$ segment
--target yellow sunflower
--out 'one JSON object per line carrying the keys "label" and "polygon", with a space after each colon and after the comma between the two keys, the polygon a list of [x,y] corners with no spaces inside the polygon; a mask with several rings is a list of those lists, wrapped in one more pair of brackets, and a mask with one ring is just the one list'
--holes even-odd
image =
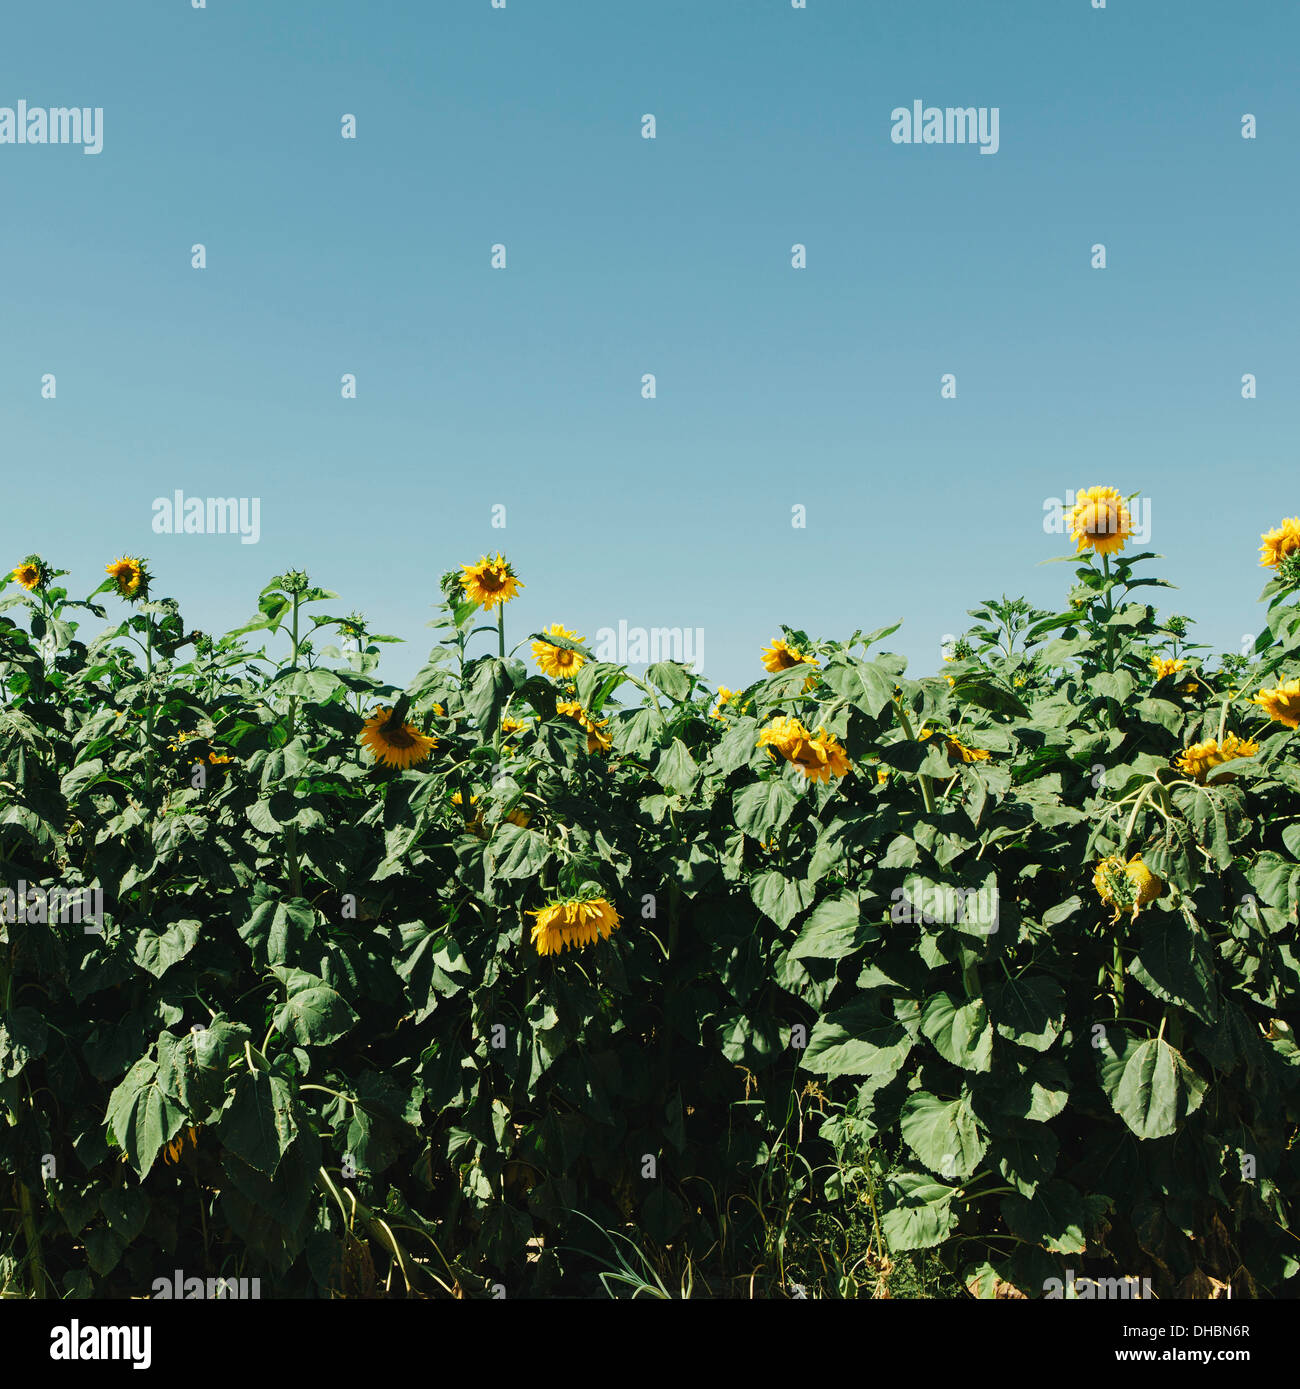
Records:
{"label": "yellow sunflower", "polygon": [[[722,711],[727,705],[735,703],[743,691],[732,690],[720,685],[718,689],[718,698],[716,707],[711,711],[711,717],[721,720],[725,722],[725,716]],[[734,712],[744,714],[750,705],[750,701],[740,704],[736,704]]]}
{"label": "yellow sunflower", "polygon": [[556,707],[557,713],[574,719],[588,732],[587,752],[591,753],[596,751],[608,752],[612,746],[612,739],[604,732],[609,720],[593,721],[578,701],[558,701]]}
{"label": "yellow sunflower", "polygon": [[437,745],[437,739],[423,733],[408,721],[396,727],[390,723],[391,709],[381,706],[366,722],[359,739],[381,764],[402,769],[423,763]]}
{"label": "yellow sunflower", "polygon": [[1261,566],[1276,569],[1288,555],[1300,548],[1300,518],[1285,518],[1280,526],[1261,535],[1260,560]]}
{"label": "yellow sunflower", "polygon": [[1112,487],[1094,487],[1080,491],[1068,519],[1071,536],[1080,552],[1089,547],[1103,555],[1117,552],[1123,549],[1126,540],[1132,532],[1131,516],[1120,493]]}
{"label": "yellow sunflower", "polygon": [[1143,862],[1141,853],[1136,853],[1126,864],[1120,856],[1112,855],[1102,860],[1096,867],[1093,877],[1094,886],[1102,902],[1112,907],[1114,912],[1113,920],[1118,921],[1122,911],[1131,910],[1131,916],[1135,920],[1141,907],[1158,897],[1163,890],[1164,884]]}
{"label": "yellow sunflower", "polygon": [[127,598],[142,597],[146,594],[149,576],[143,560],[125,556],[117,559],[106,566],[106,572],[115,583],[120,596]]}
{"label": "yellow sunflower", "polygon": [[1280,682],[1272,690],[1261,690],[1251,701],[1262,707],[1272,720],[1279,722],[1292,729],[1300,728],[1300,678]]}
{"label": "yellow sunflower", "polygon": [[1152,657],[1150,663],[1158,681],[1163,679],[1182,670],[1186,664],[1185,660],[1156,657]]}
{"label": "yellow sunflower", "polygon": [[773,759],[779,755],[800,769],[807,779],[828,783],[832,776],[843,777],[851,770],[851,764],[842,745],[819,727],[815,736],[796,719],[782,716],[776,719],[760,732],[756,745],[767,748]]}
{"label": "yellow sunflower", "polygon": [[28,561],[19,565],[12,570],[11,577],[19,583],[25,590],[30,591],[37,587],[41,580],[41,570],[39,566]]}
{"label": "yellow sunflower", "polygon": [[1229,732],[1221,745],[1213,738],[1190,746],[1174,761],[1178,769],[1199,781],[1203,781],[1209,772],[1232,760],[1255,755],[1260,750],[1256,742],[1244,740]]}
{"label": "yellow sunflower", "polygon": [[817,661],[781,639],[775,639],[761,654],[762,665],[770,673],[775,673],[792,668],[798,664],[818,665]]}
{"label": "yellow sunflower", "polygon": [[539,955],[558,954],[565,948],[577,949],[594,943],[600,939],[608,939],[621,923],[617,910],[603,896],[592,899],[560,901],[528,914],[537,918],[530,935]]}
{"label": "yellow sunflower", "polygon": [[[544,673],[551,678],[558,680],[572,677],[586,663],[586,659],[579,653],[541,640],[532,642],[533,659]],[[558,636],[580,644],[585,640],[575,633],[554,622],[547,630],[551,636]]]}
{"label": "yellow sunflower", "polygon": [[461,565],[464,572],[461,582],[467,596],[489,611],[498,605],[511,600],[524,585],[517,578],[508,562],[498,553],[493,560],[483,555],[477,563]]}
{"label": "yellow sunflower", "polygon": [[510,716],[506,716],[502,718],[500,725],[501,732],[506,735],[523,731],[528,727],[527,722]]}
{"label": "yellow sunflower", "polygon": [[[957,736],[943,732],[946,752],[951,763],[959,761],[967,764],[989,759],[991,754],[986,750],[967,747]],[[918,734],[918,742],[927,740],[935,733],[934,729],[923,727]]]}

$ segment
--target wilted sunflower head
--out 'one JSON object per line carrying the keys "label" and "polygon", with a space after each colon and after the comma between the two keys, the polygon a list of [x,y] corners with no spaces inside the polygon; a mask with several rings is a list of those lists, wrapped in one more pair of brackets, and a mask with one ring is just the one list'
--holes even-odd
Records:
{"label": "wilted sunflower head", "polygon": [[[531,643],[533,657],[538,666],[547,676],[557,680],[571,678],[586,662],[585,658],[578,652],[544,641],[538,640]],[[579,644],[585,640],[575,632],[568,630],[558,623],[553,623],[547,630],[551,634]]]}
{"label": "wilted sunflower head", "polygon": [[777,638],[761,654],[762,665],[770,673],[777,673],[800,664],[817,665],[817,661],[810,656],[802,652],[782,639]]}
{"label": "wilted sunflower head", "polygon": [[1261,566],[1275,569],[1279,568],[1287,557],[1300,548],[1300,518],[1285,518],[1279,526],[1261,535],[1260,560]]}
{"label": "wilted sunflower head", "polygon": [[793,717],[782,716],[775,719],[759,733],[756,745],[767,748],[771,757],[781,756],[801,770],[808,779],[829,783],[832,776],[843,777],[852,768],[844,747],[821,727],[815,735]]}
{"label": "wilted sunflower head", "polygon": [[1279,722],[1292,729],[1300,727],[1300,677],[1280,682],[1272,690],[1260,690],[1251,701],[1262,707],[1272,720]]}
{"label": "wilted sunflower head", "polygon": [[1095,487],[1082,490],[1077,497],[1068,519],[1071,536],[1080,552],[1089,547],[1102,555],[1121,551],[1132,530],[1131,516],[1122,496],[1115,488]]}
{"label": "wilted sunflower head", "polygon": [[437,739],[423,733],[414,725],[409,722],[398,723],[392,719],[392,709],[382,706],[367,720],[360,736],[360,741],[382,765],[403,769],[423,763],[437,746]]}
{"label": "wilted sunflower head", "polygon": [[27,557],[11,571],[11,577],[29,592],[38,587],[44,587],[49,581],[51,574],[49,567],[38,555],[32,554]]}
{"label": "wilted sunflower head", "polygon": [[577,949],[594,943],[600,939],[608,939],[621,922],[616,909],[602,897],[555,902],[541,909],[527,913],[537,918],[530,937],[540,955],[558,954],[565,948]]}
{"label": "wilted sunflower head", "polygon": [[508,563],[499,552],[494,559],[483,556],[476,563],[462,565],[463,574],[460,582],[468,597],[489,611],[495,607],[512,599],[523,586]]}
{"label": "wilted sunflower head", "polygon": [[1117,921],[1122,911],[1129,911],[1135,920],[1140,908],[1162,894],[1164,883],[1143,863],[1141,853],[1136,853],[1126,864],[1120,855],[1110,855],[1097,865],[1093,877],[1094,886],[1102,902],[1112,907],[1114,912],[1113,919]]}
{"label": "wilted sunflower head", "polygon": [[106,572],[113,581],[120,596],[129,599],[147,599],[150,577],[144,559],[123,556],[106,566]]}

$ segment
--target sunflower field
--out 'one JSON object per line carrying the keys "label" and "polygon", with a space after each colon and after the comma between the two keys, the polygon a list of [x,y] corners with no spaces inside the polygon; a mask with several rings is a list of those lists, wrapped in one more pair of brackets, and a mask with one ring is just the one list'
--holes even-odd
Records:
{"label": "sunflower field", "polygon": [[1191,620],[1157,611],[1150,554],[1128,552],[1129,514],[1118,491],[1084,491],[1072,516],[1073,582],[1055,613],[1015,600],[985,601],[937,675],[913,676],[884,646],[895,627],[827,639],[783,627],[745,690],[712,690],[695,670],[666,660],[637,672],[601,660],[564,625],[506,637],[520,578],[500,554],[444,574],[436,646],[406,689],[382,680],[383,637],[300,571],[273,578],[248,625],[219,639],[190,629],[139,557],[119,557],[87,599],[70,599],[63,572],[33,554],[14,569],[0,607],[0,1291],[15,1297],[144,1297],[171,1275],[260,1278],[263,1297],[1042,1297],[1067,1274],[1149,1278],[1159,1297],[1293,1297],[1299,1284],[1300,966],[1300,520],[1264,536],[1264,624],[1252,651],[1213,656],[1191,638]]}

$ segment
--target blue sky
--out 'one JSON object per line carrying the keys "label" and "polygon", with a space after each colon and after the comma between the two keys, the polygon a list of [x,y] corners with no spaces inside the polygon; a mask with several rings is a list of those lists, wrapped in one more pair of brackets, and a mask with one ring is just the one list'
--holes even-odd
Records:
{"label": "blue sky", "polygon": [[[0,144],[0,255],[6,268],[0,362],[5,554],[44,553],[88,593],[118,553],[143,554],[194,625],[219,632],[246,620],[268,576],[298,566],[408,645],[388,648],[386,673],[402,681],[422,663],[441,571],[501,548],[528,586],[507,612],[512,638],[559,620],[592,640],[600,627],[700,627],[712,680],[747,685],[780,622],[834,638],[904,619],[890,645],[926,674],[976,601],[1005,592],[1059,607],[1070,570],[1038,563],[1067,547],[1042,529],[1043,500],[1098,483],[1150,497],[1154,547],[1201,639],[1233,649],[1261,623],[1258,534],[1296,513],[1297,138],[1299,9],[1287,0],[1241,7],[1206,0],[866,3],[862,0],[536,0],[295,0],[150,0],[130,6],[70,0],[7,14],[0,105],[104,107],[104,151]],[[152,501],[179,488],[188,495],[260,497],[261,541],[152,532]],[[999,108],[1000,150],[891,142],[891,110],[914,102]],[[1092,243],[1106,243],[1108,269],[1090,268]],[[490,268],[492,244],[507,246],[507,270]],[[940,399],[942,374],[957,376],[957,399]],[[208,269],[191,269],[192,244],[207,246]],[[41,399],[43,373],[57,375],[57,400]],[[340,138],[343,113],[357,116],[357,140]],[[1258,399],[1240,397],[1245,372],[1257,374]],[[807,245],[807,269],[791,269],[793,243]],[[1258,139],[1240,138],[1245,112],[1258,118]],[[642,374],[657,376],[657,399],[641,399]],[[641,139],[642,114],[656,115],[657,139]],[[339,397],[346,372],[357,375],[357,399]]]}

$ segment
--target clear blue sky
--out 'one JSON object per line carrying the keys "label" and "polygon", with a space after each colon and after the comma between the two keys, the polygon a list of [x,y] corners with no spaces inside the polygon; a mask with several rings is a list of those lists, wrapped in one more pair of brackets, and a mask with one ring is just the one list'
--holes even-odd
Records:
{"label": "clear blue sky", "polygon": [[[548,0],[215,0],[195,11],[187,0],[11,6],[0,61],[0,104],[103,106],[104,150],[1,145],[3,305],[0,370],[6,568],[33,548],[70,571],[73,592],[89,592],[118,553],[142,553],[193,624],[217,632],[244,621],[269,575],[299,565],[409,645],[389,648],[387,674],[401,681],[423,663],[439,572],[500,547],[528,586],[507,612],[513,637],[558,620],[591,639],[602,625],[700,627],[710,678],[737,687],[761,675],[757,654],[783,622],[829,637],[904,619],[890,644],[925,674],[978,599],[1005,591],[1057,606],[1070,570],[1037,562],[1068,547],[1042,530],[1043,499],[1096,483],[1151,497],[1154,547],[1202,639],[1233,648],[1260,624],[1258,534],[1300,510],[1296,463],[1299,8],[1290,0],[1109,0],[874,3],[852,0]],[[1001,150],[891,143],[891,110],[914,102],[999,107]],[[152,501],[180,487],[189,495],[260,497],[262,541],[152,532]],[[1092,243],[1105,242],[1110,268],[1090,269]],[[358,399],[340,399],[342,373],[357,374]],[[1240,398],[1244,372],[1258,375],[1258,400]],[[340,139],[342,114],[357,115],[358,139]],[[790,268],[793,243],[807,244],[808,269]],[[40,399],[44,372],[57,374],[57,400]],[[494,242],[507,245],[508,269],[490,269]],[[939,398],[943,373],[956,374],[957,400]],[[208,269],[190,268],[193,243],[207,245]],[[1258,117],[1258,139],[1240,138],[1244,112]],[[490,528],[492,504],[507,505],[507,529]],[[640,398],[645,372],[657,375],[658,399]],[[645,112],[657,116],[657,140],[640,138]]]}

